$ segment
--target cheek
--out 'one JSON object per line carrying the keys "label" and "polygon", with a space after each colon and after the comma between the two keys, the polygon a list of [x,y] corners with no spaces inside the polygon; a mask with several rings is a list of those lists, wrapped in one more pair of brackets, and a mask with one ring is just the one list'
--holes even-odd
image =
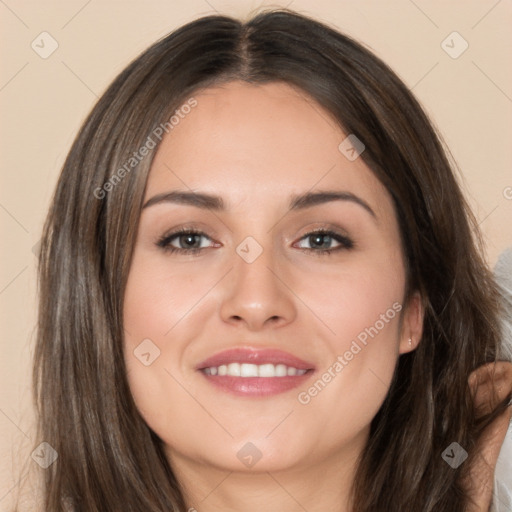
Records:
{"label": "cheek", "polygon": [[[360,271],[354,267],[325,279],[311,283],[307,294],[311,308],[322,321],[317,325],[324,325],[329,334],[324,337],[329,356],[318,373],[317,379],[299,395],[299,402],[309,409],[309,417],[313,419],[323,415],[325,419],[324,432],[339,435],[341,423],[348,433],[360,431],[370,423],[382,404],[388,391],[399,355],[400,319],[405,282],[401,273],[389,267],[362,265]],[[400,269],[399,261],[394,268]]]}
{"label": "cheek", "polygon": [[325,339],[329,339],[330,348],[338,354],[350,349],[352,341],[357,340],[362,346],[380,333],[381,346],[398,341],[398,321],[402,305],[405,283],[399,260],[388,268],[359,261],[355,264],[348,264],[330,273],[311,273],[306,279],[302,278],[301,297],[307,298],[307,305],[319,321],[315,322],[321,330],[325,332]]}
{"label": "cheek", "polygon": [[303,415],[312,430],[320,417],[322,438],[343,444],[348,442],[366,430],[379,410],[386,397],[391,383],[398,358],[398,320],[396,316],[380,330],[371,325],[361,330],[353,329],[355,335],[346,337],[332,345],[332,355],[327,364],[320,369],[316,378],[308,383],[308,387],[300,391],[298,402],[303,406]]}
{"label": "cheek", "polygon": [[124,299],[124,325],[128,335],[128,340],[133,341],[141,336],[162,340],[167,339],[175,325],[185,319],[186,315],[208,289],[208,284],[198,271],[182,267],[172,268],[164,258],[148,254],[141,250],[136,249],[134,254]]}
{"label": "cheek", "polygon": [[[165,387],[170,385],[171,378],[165,373],[166,366],[164,362],[164,358],[167,348],[164,350],[165,333],[172,327],[172,315],[168,314],[174,310],[172,292],[173,288],[167,289],[162,278],[165,275],[136,249],[134,254],[125,292],[123,309],[124,325],[124,355],[129,385],[137,407],[147,422],[162,406],[162,396],[167,392]],[[161,279],[156,279],[159,274]]]}
{"label": "cheek", "polygon": [[[214,313],[209,306],[205,308],[205,296],[218,279],[217,274],[196,272],[197,266],[171,267],[165,258],[158,257],[136,248],[134,254],[125,292],[123,309],[124,321],[124,355],[130,389],[138,409],[145,420],[159,435],[168,439],[187,435],[191,424],[202,424],[204,412],[200,407],[195,408],[188,391],[193,390],[194,384],[188,381],[189,375],[183,373],[182,365],[188,342],[201,336],[205,321],[196,319],[199,313],[202,319]],[[176,422],[175,411],[186,411],[187,421]]]}

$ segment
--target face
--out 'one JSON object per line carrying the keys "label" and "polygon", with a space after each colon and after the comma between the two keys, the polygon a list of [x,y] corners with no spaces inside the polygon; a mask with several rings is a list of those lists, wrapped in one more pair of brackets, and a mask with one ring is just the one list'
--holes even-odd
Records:
{"label": "face", "polygon": [[[346,136],[322,107],[303,93],[283,83],[257,85],[233,82],[194,95],[197,104],[186,112],[161,143],[151,168],[124,303],[125,355],[129,384],[137,406],[150,428],[163,440],[170,462],[193,461],[232,471],[273,470],[304,467],[343,455],[356,455],[367,440],[369,426],[387,394],[399,354],[414,349],[420,334],[419,310],[404,304],[405,270],[398,225],[389,193],[347,143]],[[177,192],[214,195],[218,200],[180,196]]]}

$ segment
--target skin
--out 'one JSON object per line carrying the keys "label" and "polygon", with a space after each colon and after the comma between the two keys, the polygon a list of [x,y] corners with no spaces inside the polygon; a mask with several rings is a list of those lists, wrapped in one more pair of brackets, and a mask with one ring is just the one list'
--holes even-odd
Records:
{"label": "skin", "polygon": [[[349,488],[353,479],[356,459],[368,439],[369,425],[386,396],[399,355],[416,348],[422,329],[423,311],[417,294],[405,305],[405,272],[398,225],[389,194],[360,158],[350,162],[337,148],[346,137],[327,112],[306,95],[281,82],[256,86],[237,81],[193,95],[198,103],[162,141],[149,174],[145,200],[172,190],[199,191],[222,196],[228,210],[221,212],[181,204],[159,203],[143,209],[124,302],[126,364],[131,391],[142,416],[165,444],[167,456],[184,489],[187,505],[203,512],[243,510],[247,512],[266,510],[350,511]],[[236,397],[216,389],[194,366],[222,349],[241,347],[282,349],[314,364],[316,372],[303,387],[265,398]],[[359,334],[373,324],[397,302],[403,307],[307,405],[298,402],[298,393],[307,389],[348,349]],[[348,201],[335,201],[288,213],[289,195],[323,189],[347,190],[363,199],[375,211],[375,218],[358,204]],[[199,255],[171,254],[156,245],[159,238],[184,225],[206,233],[197,239],[203,249]],[[356,246],[326,255],[306,234],[321,227],[330,228],[352,239]],[[137,346],[148,337],[161,353],[148,367],[133,355]],[[254,238],[264,251],[249,264],[235,250],[248,235]],[[236,455],[247,442],[253,442],[263,457],[248,469]],[[171,244],[184,249],[187,242],[177,236]],[[326,238],[327,248],[337,248],[340,242]]]}

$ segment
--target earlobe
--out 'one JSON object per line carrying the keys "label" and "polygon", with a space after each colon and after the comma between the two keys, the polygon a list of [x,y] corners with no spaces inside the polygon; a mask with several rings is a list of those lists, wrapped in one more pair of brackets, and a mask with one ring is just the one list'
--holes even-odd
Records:
{"label": "earlobe", "polygon": [[410,337],[405,342],[402,340],[400,344],[400,348],[399,353],[402,354],[414,351],[418,346],[419,344],[420,339],[417,339]]}
{"label": "earlobe", "polygon": [[401,354],[411,352],[417,348],[421,340],[423,329],[424,311],[423,304],[420,293],[416,291],[411,297],[404,313],[399,352]]}

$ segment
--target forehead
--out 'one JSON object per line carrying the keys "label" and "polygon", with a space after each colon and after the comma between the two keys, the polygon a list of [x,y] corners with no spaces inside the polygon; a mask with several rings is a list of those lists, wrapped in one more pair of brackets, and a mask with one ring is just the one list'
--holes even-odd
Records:
{"label": "forehead", "polygon": [[348,135],[342,131],[331,114],[305,93],[287,84],[279,82],[257,85],[237,81],[203,90],[193,95],[198,105],[179,116],[179,121],[163,139],[149,173],[146,197],[176,189],[191,189],[223,196],[228,210],[233,209],[238,205],[253,206],[288,200],[288,196],[316,189],[340,189],[364,196],[383,214],[391,207],[390,198],[386,190],[360,157],[351,162],[338,148]]}

